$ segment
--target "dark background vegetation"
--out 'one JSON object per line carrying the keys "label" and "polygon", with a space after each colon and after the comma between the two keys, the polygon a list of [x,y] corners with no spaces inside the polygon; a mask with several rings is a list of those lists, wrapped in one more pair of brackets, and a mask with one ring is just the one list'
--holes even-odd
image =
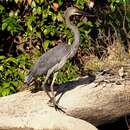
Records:
{"label": "dark background vegetation", "polygon": [[23,90],[24,86],[23,81],[25,76],[28,72],[32,65],[37,60],[39,56],[47,51],[51,48],[62,42],[68,42],[68,44],[71,44],[73,40],[73,37],[69,30],[66,26],[63,16],[63,11],[70,6],[76,6],[87,13],[96,16],[92,18],[71,18],[78,27],[80,31],[80,35],[81,41],[80,47],[75,57],[69,60],[65,65],[62,70],[60,70],[57,77],[56,82],[58,84],[64,83],[77,77],[82,76],[88,74],[92,75],[107,68],[116,68],[121,65],[129,65],[129,60],[130,52],[129,48],[130,40],[130,4],[129,0],[94,0],[95,4],[93,9],[88,9],[89,0],[35,0],[0,0],[0,96],[4,96],[18,92]]}

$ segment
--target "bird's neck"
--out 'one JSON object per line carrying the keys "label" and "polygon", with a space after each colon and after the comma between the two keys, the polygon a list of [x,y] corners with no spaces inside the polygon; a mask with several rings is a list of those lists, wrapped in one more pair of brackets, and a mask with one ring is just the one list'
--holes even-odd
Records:
{"label": "bird's neck", "polygon": [[71,51],[70,49],[71,54],[70,54],[72,58],[76,53],[77,52],[80,42],[80,34],[78,28],[70,22],[70,18],[68,16],[66,19],[66,24],[73,34],[74,36],[74,40],[71,46]]}

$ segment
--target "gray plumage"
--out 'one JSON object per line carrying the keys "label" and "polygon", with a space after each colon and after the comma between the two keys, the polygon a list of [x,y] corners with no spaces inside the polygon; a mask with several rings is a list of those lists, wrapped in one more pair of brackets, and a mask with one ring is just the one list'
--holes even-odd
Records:
{"label": "gray plumage", "polygon": [[59,69],[63,67],[63,66],[69,58],[73,57],[76,53],[80,43],[80,35],[77,27],[73,25],[70,21],[70,16],[75,15],[82,15],[82,12],[77,9],[78,8],[73,7],[69,7],[65,12],[64,14],[65,18],[65,20],[67,27],[71,29],[71,30],[74,35],[74,40],[71,46],[66,43],[62,43],[51,49],[47,52],[42,55],[39,59],[33,66],[29,72],[29,74],[25,77],[25,81],[28,85],[29,84],[33,81],[33,79],[40,75],[47,75],[48,71],[50,71],[49,75],[48,73],[48,77],[49,77],[51,73],[58,71]]}
{"label": "gray plumage", "polygon": [[61,60],[64,55],[67,55],[68,51],[69,49],[70,51],[70,47],[69,45],[65,43],[62,43],[60,44],[55,47],[51,49],[46,53],[42,55],[39,59],[34,65],[31,69],[28,75],[25,80],[26,83],[29,84],[32,82],[33,78],[34,78],[41,75],[46,75],[49,69],[51,68],[61,61]]}

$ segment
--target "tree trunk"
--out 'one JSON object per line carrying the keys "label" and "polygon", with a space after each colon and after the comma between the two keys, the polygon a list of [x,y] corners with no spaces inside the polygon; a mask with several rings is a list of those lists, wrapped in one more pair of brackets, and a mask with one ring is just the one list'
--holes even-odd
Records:
{"label": "tree trunk", "polygon": [[107,76],[101,76],[92,82],[93,78],[86,77],[79,79],[75,81],[72,81],[64,85],[59,86],[57,90],[57,94],[56,99],[58,100],[60,96],[59,105],[64,108],[65,114],[60,111],[56,111],[53,107],[49,107],[47,103],[49,99],[45,93],[45,92],[41,91],[34,93],[29,91],[19,92],[19,93],[4,97],[1,97],[0,100],[1,107],[0,108],[0,126],[1,130],[6,129],[21,129],[28,130],[33,129],[37,130],[42,129],[47,129],[51,130],[55,129],[62,130],[66,129],[69,130],[75,129],[76,130],[96,130],[96,128],[90,124],[85,121],[87,121],[97,126],[109,121],[117,118],[126,114],[130,113],[130,83],[129,79],[122,79],[118,77],[114,78],[111,78]]}

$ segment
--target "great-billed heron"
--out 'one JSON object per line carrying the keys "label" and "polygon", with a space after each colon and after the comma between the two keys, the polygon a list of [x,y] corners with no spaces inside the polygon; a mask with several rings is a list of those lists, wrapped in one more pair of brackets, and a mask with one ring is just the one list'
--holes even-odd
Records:
{"label": "great-billed heron", "polygon": [[[71,20],[70,22],[70,16],[75,15],[82,15],[85,13],[74,7],[69,7],[64,13],[65,21],[68,28],[70,29],[74,36],[74,40],[72,44],[73,45],[68,45],[67,43],[63,43],[59,44],[42,55],[39,59],[33,66],[29,72],[29,74],[25,77],[25,81],[28,85],[29,84],[38,76],[42,75],[46,75],[44,82],[42,84],[42,88],[43,86],[47,94],[50,98],[54,106],[57,107],[57,103],[56,103],[54,94],[53,89],[53,85],[56,78],[57,72],[58,70],[62,68],[68,59],[73,57],[76,53],[78,49],[80,42],[80,34],[78,28],[74,25],[73,25]],[[45,84],[52,73],[54,73],[53,79],[50,87],[52,95],[51,97],[50,93],[47,90]]]}

